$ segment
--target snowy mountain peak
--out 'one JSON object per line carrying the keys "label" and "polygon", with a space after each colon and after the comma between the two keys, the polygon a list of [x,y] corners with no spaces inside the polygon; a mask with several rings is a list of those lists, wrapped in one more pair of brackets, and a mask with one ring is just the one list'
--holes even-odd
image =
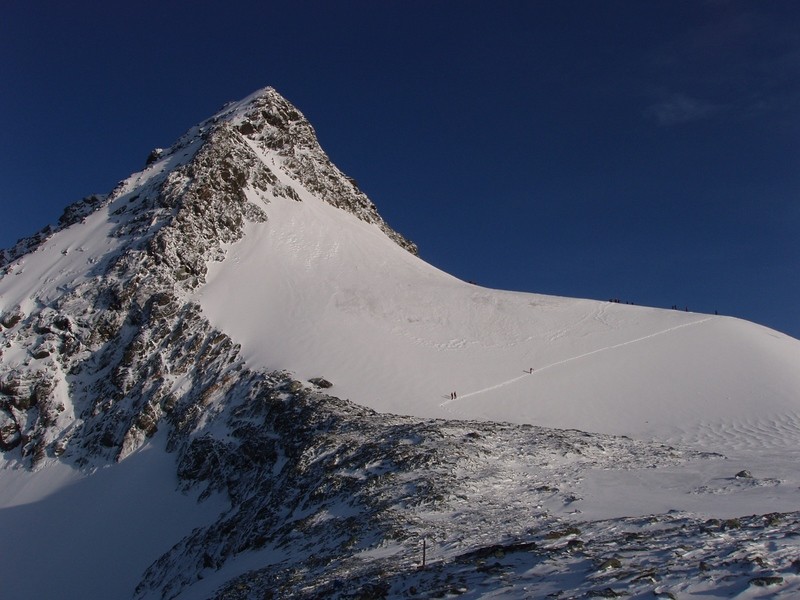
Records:
{"label": "snowy mountain peak", "polygon": [[[171,205],[182,200],[185,179],[204,179],[208,188],[206,194],[217,188],[230,197],[245,202],[244,188],[249,185],[260,191],[299,200],[307,192],[376,226],[402,247],[416,255],[417,246],[390,228],[378,213],[374,204],[358,187],[354,180],[339,171],[320,146],[313,128],[301,112],[271,87],[265,87],[237,102],[229,102],[215,115],[190,129],[169,148],[155,148],[148,157],[145,169],[120,182],[108,196],[91,196],[70,205],[55,227],[48,226],[32,237],[21,240],[13,248],[0,250],[0,267],[33,250],[55,232],[71,225],[99,207],[99,200],[117,201],[113,210],[124,212],[152,211],[159,205]],[[224,203],[212,207],[220,212],[221,219],[226,220]],[[144,196],[148,201],[126,206],[124,202],[132,202]],[[255,213],[249,206],[244,212]]]}
{"label": "snowy mountain peak", "polygon": [[[16,545],[0,562],[5,597],[179,598],[347,597],[705,597],[719,587],[748,596],[750,585],[795,598],[800,589],[795,544],[800,526],[796,493],[800,483],[800,341],[745,321],[710,315],[487,289],[458,280],[417,258],[415,246],[387,227],[367,197],[329,161],[304,115],[271,88],[264,88],[192,128],[169,148],[153,150],[143,169],[119,183],[107,196],[91,196],[67,208],[59,223],[3,252],[0,271],[0,527]],[[41,547],[79,547],[48,563],[48,578],[39,576]],[[431,548],[427,569],[421,569],[420,548]]]}
{"label": "snowy mountain peak", "polygon": [[[266,221],[265,207],[277,199],[324,202],[352,214],[413,253],[417,248],[388,227],[367,197],[333,165],[318,144],[313,129],[300,112],[271,88],[265,88],[189,130],[171,147],[151,152],[145,169],[120,182],[108,196],[92,196],[68,207],[56,228],[50,227],[4,252],[0,266],[0,329],[6,342],[0,358],[0,448],[19,452],[37,466],[48,456],[61,456],[70,448],[85,462],[89,454],[121,458],[137,448],[157,429],[159,420],[170,410],[176,384],[176,347],[167,350],[181,335],[167,331],[197,317],[197,311],[183,296],[205,282],[208,266],[225,258],[225,247],[244,237],[246,226]],[[76,444],[93,449],[88,454],[75,450]],[[207,323],[201,330],[217,340]],[[153,326],[160,330],[158,342],[153,339]],[[69,322],[68,329],[53,324]]]}
{"label": "snowy mountain peak", "polygon": [[333,165],[320,146],[313,128],[300,111],[274,90],[268,87],[229,107],[218,114],[217,118],[231,123],[236,131],[246,138],[251,147],[264,159],[277,166],[298,182],[308,191],[334,206],[351,212],[366,222],[377,225],[398,244],[416,255],[417,247],[389,228],[378,213],[376,207],[358,187],[354,179],[346,176]]}

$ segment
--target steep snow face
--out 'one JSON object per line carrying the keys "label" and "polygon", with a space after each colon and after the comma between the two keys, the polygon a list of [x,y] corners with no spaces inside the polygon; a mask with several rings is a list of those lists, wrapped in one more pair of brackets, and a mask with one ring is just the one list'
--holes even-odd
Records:
{"label": "steep snow face", "polygon": [[[251,195],[268,216],[266,222],[249,225],[243,239],[227,248],[225,260],[209,266],[207,282],[195,296],[210,321],[241,344],[249,366],[291,369],[300,380],[322,375],[335,383],[336,394],[377,410],[428,417],[479,418],[697,443],[711,436],[725,447],[765,443],[791,446],[797,440],[800,409],[800,341],[737,319],[608,303],[490,290],[457,280],[393,245],[374,227],[313,197],[308,191],[298,188],[302,202],[272,197],[267,204]],[[764,439],[763,430],[775,430],[774,438]]]}

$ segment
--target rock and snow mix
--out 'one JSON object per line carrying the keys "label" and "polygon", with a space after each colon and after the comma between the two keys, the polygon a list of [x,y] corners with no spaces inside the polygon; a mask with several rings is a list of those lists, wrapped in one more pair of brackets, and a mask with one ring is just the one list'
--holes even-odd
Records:
{"label": "rock and snow mix", "polygon": [[167,149],[152,153],[145,169],[120,183],[107,197],[91,197],[68,208],[60,223],[0,253],[0,527],[12,539],[0,562],[3,596],[11,598],[516,597],[795,597],[800,591],[800,342],[772,330],[724,317],[487,289],[457,280],[418,259],[414,245],[389,228],[368,198],[328,160],[304,116],[273,90],[267,88],[224,108]]}

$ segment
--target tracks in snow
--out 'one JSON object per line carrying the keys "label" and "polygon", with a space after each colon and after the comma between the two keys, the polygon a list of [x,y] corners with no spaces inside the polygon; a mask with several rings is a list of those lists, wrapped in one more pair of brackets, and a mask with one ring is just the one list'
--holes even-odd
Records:
{"label": "tracks in snow", "polygon": [[684,328],[702,324],[718,317],[710,316],[709,317],[672,327],[628,341],[596,349],[582,354],[558,361],[549,364],[538,368],[532,373],[526,373],[495,385],[463,394],[454,399],[447,399],[438,406],[443,407],[465,398],[477,395],[503,387],[507,386],[532,375],[551,368],[588,357],[595,354],[615,349],[636,343],[659,336]]}

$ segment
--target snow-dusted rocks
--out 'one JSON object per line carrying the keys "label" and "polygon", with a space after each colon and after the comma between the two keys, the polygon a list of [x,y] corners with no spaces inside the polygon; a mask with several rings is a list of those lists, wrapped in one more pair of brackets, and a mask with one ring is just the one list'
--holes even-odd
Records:
{"label": "snow-dusted rocks", "polygon": [[[173,147],[152,155],[145,170],[120,183],[108,197],[92,196],[67,208],[56,230],[19,243],[3,263],[3,305],[0,317],[8,343],[23,354],[27,369],[52,389],[57,381],[70,390],[50,408],[48,398],[9,396],[15,409],[32,411],[23,419],[3,405],[6,430],[18,429],[11,443],[22,443],[22,456],[41,462],[58,438],[63,448],[78,428],[92,432],[89,437],[118,458],[135,450],[157,427],[157,421],[171,405],[177,374],[199,367],[209,347],[218,347],[220,342],[203,344],[200,330],[189,330],[186,322],[198,314],[182,294],[204,282],[208,263],[224,259],[223,246],[241,239],[246,224],[266,221],[262,206],[272,198],[296,197],[290,172],[330,200],[403,241],[384,224],[369,201],[331,164],[316,142],[312,128],[297,110],[269,88],[231,107],[187,133]],[[54,430],[53,418],[44,415],[75,404],[76,421],[69,425],[70,432]],[[75,323],[68,332],[42,323],[42,315],[61,312]],[[16,389],[15,360],[11,360],[2,376],[7,389]],[[270,148],[286,161],[266,160],[259,148]],[[99,247],[93,252],[77,239],[82,236]],[[176,364],[179,348],[185,350],[184,358]],[[222,340],[225,336],[205,331],[208,336]],[[87,446],[86,436],[82,434],[80,444]]]}
{"label": "snow-dusted rocks", "polygon": [[[67,208],[60,222],[0,254],[0,529],[16,540],[18,550],[0,561],[4,597],[122,598],[501,597],[703,597],[724,590],[749,596],[791,597],[800,591],[797,556],[800,425],[800,342],[754,324],[714,316],[484,289],[455,279],[418,259],[415,246],[387,226],[371,201],[325,156],[307,119],[276,92],[269,87],[226,107],[166,148],[150,153],[144,170],[125,179],[107,196],[92,196]],[[43,579],[33,553],[67,544]]]}

